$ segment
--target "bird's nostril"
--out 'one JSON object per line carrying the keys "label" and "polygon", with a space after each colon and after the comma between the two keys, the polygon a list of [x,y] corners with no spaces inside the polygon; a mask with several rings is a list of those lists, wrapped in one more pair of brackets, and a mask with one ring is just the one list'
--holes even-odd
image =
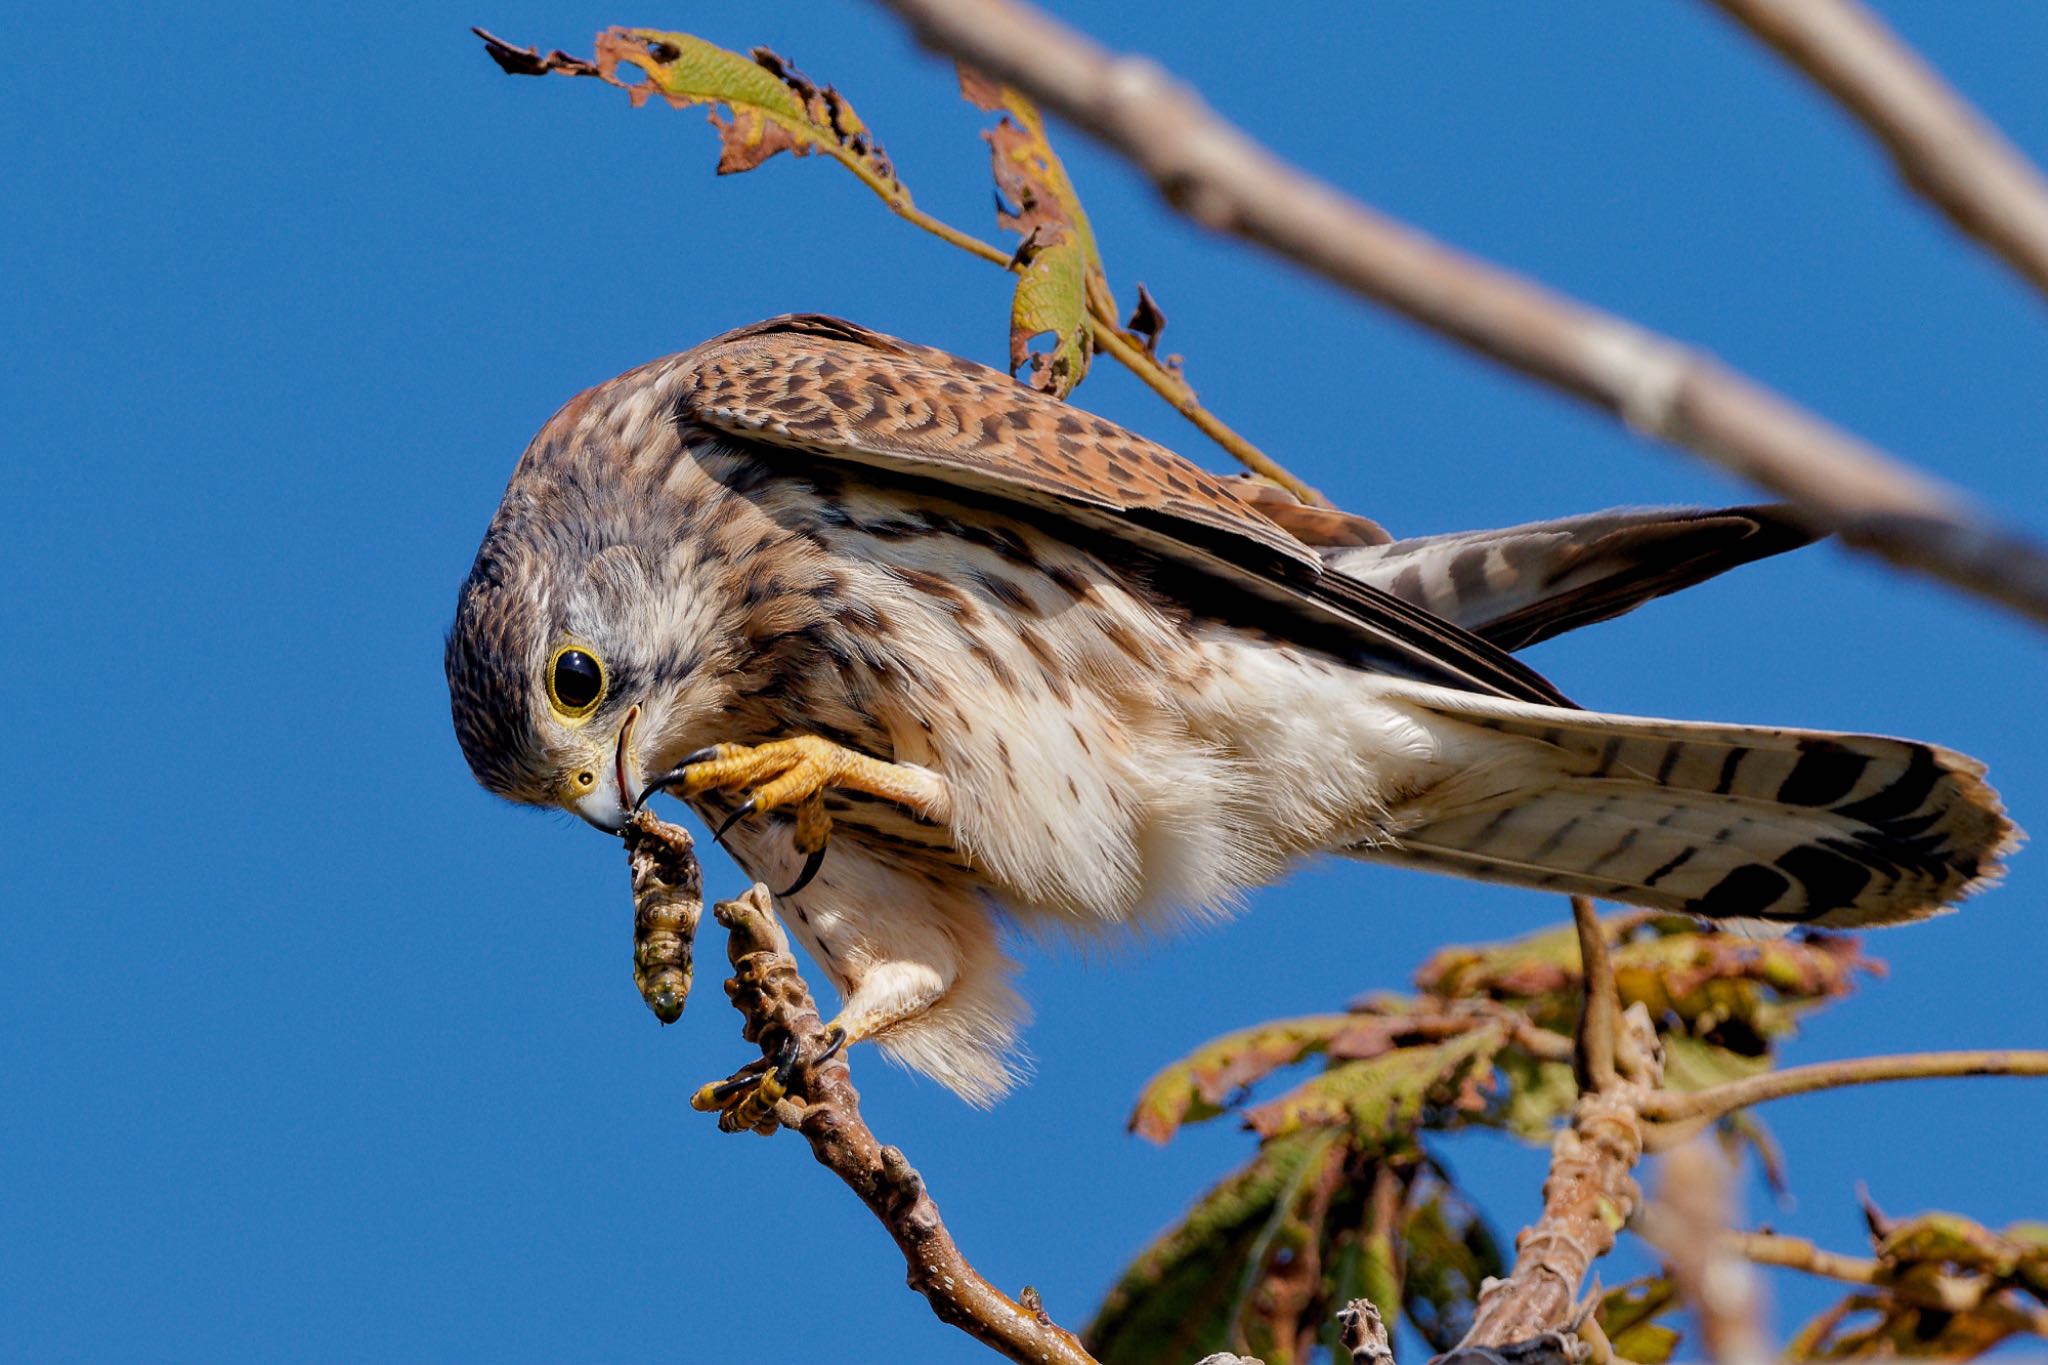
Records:
{"label": "bird's nostril", "polygon": [[594,785],[595,779],[594,774],[588,771],[579,771],[575,777],[576,784],[581,788],[587,789]]}

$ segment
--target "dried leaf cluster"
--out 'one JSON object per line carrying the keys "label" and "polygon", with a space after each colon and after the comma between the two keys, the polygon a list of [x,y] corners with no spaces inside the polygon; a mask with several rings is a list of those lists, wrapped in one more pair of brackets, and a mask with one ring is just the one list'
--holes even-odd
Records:
{"label": "dried leaf cluster", "polygon": [[[1334,1312],[1358,1296],[1400,1313],[1435,1352],[1449,1351],[1465,1335],[1482,1282],[1505,1274],[1501,1240],[1457,1183],[1441,1151],[1446,1134],[1481,1126],[1544,1144],[1579,1099],[1572,1037],[1584,990],[1577,938],[1570,925],[1503,944],[1441,949],[1415,975],[1415,994],[1369,996],[1342,1013],[1279,1020],[1218,1038],[1160,1072],[1142,1091],[1130,1121],[1133,1132],[1163,1142],[1184,1125],[1231,1115],[1260,1139],[1252,1159],[1215,1186],[1128,1267],[1083,1337],[1107,1365],[1166,1365],[1223,1350],[1281,1365],[1335,1344]],[[1632,913],[1605,920],[1620,1004],[1647,1009],[1665,1053],[1665,1085],[1689,1092],[1765,1071],[1804,1013],[1849,993],[1858,977],[1882,968],[1843,935],[1754,941],[1711,932],[1687,920]],[[1681,1306],[1674,1286],[1661,1276],[1607,1291],[1594,1316],[1619,1357],[1647,1363],[1670,1359],[1680,1336],[1666,1318]],[[1777,1168],[1767,1134],[1745,1113],[1722,1122],[1723,1141],[1758,1152],[1768,1173]],[[2023,1256],[1994,1262],[2018,1275]]]}

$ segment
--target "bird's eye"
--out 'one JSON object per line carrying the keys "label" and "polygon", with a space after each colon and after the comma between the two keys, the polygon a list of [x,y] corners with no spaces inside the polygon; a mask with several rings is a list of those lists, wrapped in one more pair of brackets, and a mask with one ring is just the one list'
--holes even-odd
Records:
{"label": "bird's eye", "polygon": [[546,680],[549,699],[557,711],[568,718],[579,719],[594,711],[604,692],[605,677],[602,665],[592,654],[578,647],[564,647],[555,653],[547,671]]}

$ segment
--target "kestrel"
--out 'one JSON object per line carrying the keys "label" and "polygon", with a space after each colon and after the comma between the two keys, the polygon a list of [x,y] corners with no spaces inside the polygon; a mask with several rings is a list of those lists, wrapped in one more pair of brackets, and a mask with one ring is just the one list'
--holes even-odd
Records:
{"label": "kestrel", "polygon": [[1151,442],[982,366],[823,316],[787,316],[738,330],[589,390],[555,414],[524,453],[463,588],[445,653],[455,728],[477,780],[513,801],[563,807],[614,833],[655,789],[685,797],[749,874],[779,888],[792,929],[844,998],[835,1027],[984,1104],[1012,1084],[1023,1009],[1000,938],[1002,919],[1096,935],[1226,907],[1310,855],[1328,852],[1726,920],[1859,928],[1931,915],[1992,880],[2015,835],[1976,761],[1933,745],[1891,738],[1647,719],[1584,711],[1508,652],[1813,538],[1785,509],[1620,511],[1495,531],[1395,540],[1368,520],[1302,504],[1255,480],[1219,478]]}

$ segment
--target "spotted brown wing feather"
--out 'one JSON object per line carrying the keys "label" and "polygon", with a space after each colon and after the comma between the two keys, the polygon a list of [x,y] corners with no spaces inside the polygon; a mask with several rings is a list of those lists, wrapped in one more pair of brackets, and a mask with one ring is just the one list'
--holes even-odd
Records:
{"label": "spotted brown wing feather", "polygon": [[708,341],[684,358],[675,376],[679,412],[698,425],[763,445],[872,468],[901,479],[923,479],[1042,512],[1134,544],[1253,597],[1284,602],[1305,619],[1304,635],[1340,651],[1348,647],[1391,672],[1482,693],[1569,706],[1546,680],[1483,640],[1368,583],[1325,572],[1320,557],[1218,477],[1119,426],[1017,384],[997,371],[829,318],[800,315],[770,320]]}
{"label": "spotted brown wing feather", "polygon": [[1326,564],[1334,558],[1330,551],[1394,545],[1394,538],[1376,522],[1362,516],[1332,508],[1305,504],[1290,492],[1255,475],[1241,474],[1225,480],[1230,490],[1304,544],[1322,551]]}
{"label": "spotted brown wing feather", "polygon": [[1167,450],[1094,415],[1017,384],[998,371],[832,319],[799,316],[768,321],[713,339],[691,353],[680,398],[693,417],[706,425],[845,462],[861,463],[1072,513],[1076,505],[1121,514],[1148,512],[1182,525],[1245,541],[1312,569],[1318,557],[1218,479]]}

